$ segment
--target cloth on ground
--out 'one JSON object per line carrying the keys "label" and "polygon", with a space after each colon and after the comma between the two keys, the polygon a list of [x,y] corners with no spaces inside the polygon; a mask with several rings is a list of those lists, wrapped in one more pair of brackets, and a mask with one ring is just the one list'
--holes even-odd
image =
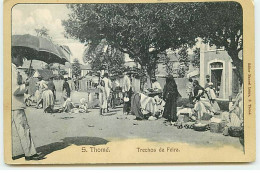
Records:
{"label": "cloth on ground", "polygon": [[149,113],[149,112],[153,114],[151,115],[155,115],[158,110],[157,105],[154,98],[150,97],[147,96],[141,93],[140,94],[141,100],[140,98],[141,109],[145,111],[145,113]]}

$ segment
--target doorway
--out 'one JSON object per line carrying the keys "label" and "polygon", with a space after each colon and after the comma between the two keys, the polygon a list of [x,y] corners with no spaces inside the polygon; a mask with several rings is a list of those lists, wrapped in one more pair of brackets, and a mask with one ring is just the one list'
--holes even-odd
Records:
{"label": "doorway", "polygon": [[221,92],[221,85],[222,77],[223,69],[212,69],[211,72],[211,81],[213,84],[214,89],[215,87],[216,96],[219,97]]}

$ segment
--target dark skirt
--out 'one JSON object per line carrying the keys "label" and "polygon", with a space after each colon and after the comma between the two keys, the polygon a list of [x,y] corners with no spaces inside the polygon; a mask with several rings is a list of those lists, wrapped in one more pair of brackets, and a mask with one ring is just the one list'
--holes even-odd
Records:
{"label": "dark skirt", "polygon": [[167,100],[166,98],[166,102],[164,110],[163,117],[167,119],[169,121],[175,121],[173,122],[177,121],[177,97],[173,97],[175,96],[173,94],[169,94]]}
{"label": "dark skirt", "polygon": [[145,119],[145,118],[142,112],[141,112],[140,95],[137,93],[133,95],[131,102],[131,112],[135,115],[137,119]]}

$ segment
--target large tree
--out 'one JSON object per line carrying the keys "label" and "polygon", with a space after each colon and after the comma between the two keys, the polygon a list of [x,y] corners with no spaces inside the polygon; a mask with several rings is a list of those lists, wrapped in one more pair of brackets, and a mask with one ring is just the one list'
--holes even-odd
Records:
{"label": "large tree", "polygon": [[50,40],[52,40],[51,36],[49,34],[49,30],[45,27],[44,26],[40,28],[36,28],[35,31],[37,36],[46,38]]}
{"label": "large tree", "polygon": [[241,58],[239,58],[239,54],[243,49],[243,12],[242,8],[240,4],[236,2],[214,2],[209,3],[196,3],[196,11],[194,11],[193,19],[191,20],[197,21],[197,25],[195,25],[198,36],[202,38],[205,43],[209,43],[211,45],[215,45],[218,47],[223,47],[231,58],[235,67],[236,67],[235,71],[239,77],[241,84],[243,81],[243,62]]}
{"label": "large tree", "polygon": [[89,44],[94,47],[99,44],[101,40],[106,39],[107,43],[112,46],[127,54],[144,68],[151,77],[159,58],[157,55],[169,48],[176,50],[187,44],[191,47],[196,42],[196,38],[201,37],[205,43],[219,47],[224,47],[233,61],[233,63],[236,68],[236,72],[241,81],[243,81],[242,69],[243,71],[242,61],[238,56],[239,52],[243,49],[243,24],[242,7],[237,2],[211,2],[207,3],[176,3],[138,4],[71,4],[67,6],[71,11],[68,20],[63,21],[67,35],[78,39],[83,43]]}
{"label": "large tree", "polygon": [[73,61],[72,66],[71,64],[72,68],[72,75],[78,77],[81,75],[81,69],[79,61],[76,57]]}
{"label": "large tree", "polygon": [[125,68],[125,58],[124,53],[123,53],[116,48],[113,47],[106,42],[106,40],[102,40],[95,48],[94,50],[89,44],[87,47],[84,52],[83,59],[84,63],[90,63],[93,71],[96,72],[100,70],[107,70],[111,75],[115,75],[122,74]]}
{"label": "large tree", "polygon": [[67,6],[72,12],[69,16],[68,20],[63,21],[67,35],[78,39],[83,43],[90,45],[94,47],[99,44],[104,38],[111,47],[116,48],[122,52],[129,54],[130,57],[141,65],[151,78],[153,72],[159,59],[158,54],[169,48],[175,49],[179,48],[184,44],[194,45],[196,36],[191,28],[196,22],[190,21],[191,15],[189,12],[189,4],[185,3],[168,3],[148,4],[142,3],[144,4],[71,4]]}

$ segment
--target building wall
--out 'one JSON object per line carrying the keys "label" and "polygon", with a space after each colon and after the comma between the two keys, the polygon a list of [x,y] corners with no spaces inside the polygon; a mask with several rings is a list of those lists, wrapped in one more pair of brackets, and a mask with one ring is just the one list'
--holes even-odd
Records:
{"label": "building wall", "polygon": [[206,81],[206,75],[209,75],[210,77],[211,82],[213,77],[212,74],[212,70],[210,64],[216,62],[220,62],[223,64],[221,82],[221,86],[219,96],[219,98],[225,99],[229,99],[227,98],[232,95],[232,78],[234,74],[233,75],[232,65],[232,61],[226,51],[222,50],[215,51],[213,50],[208,50],[206,51],[202,49],[200,58],[200,83],[204,88]]}

